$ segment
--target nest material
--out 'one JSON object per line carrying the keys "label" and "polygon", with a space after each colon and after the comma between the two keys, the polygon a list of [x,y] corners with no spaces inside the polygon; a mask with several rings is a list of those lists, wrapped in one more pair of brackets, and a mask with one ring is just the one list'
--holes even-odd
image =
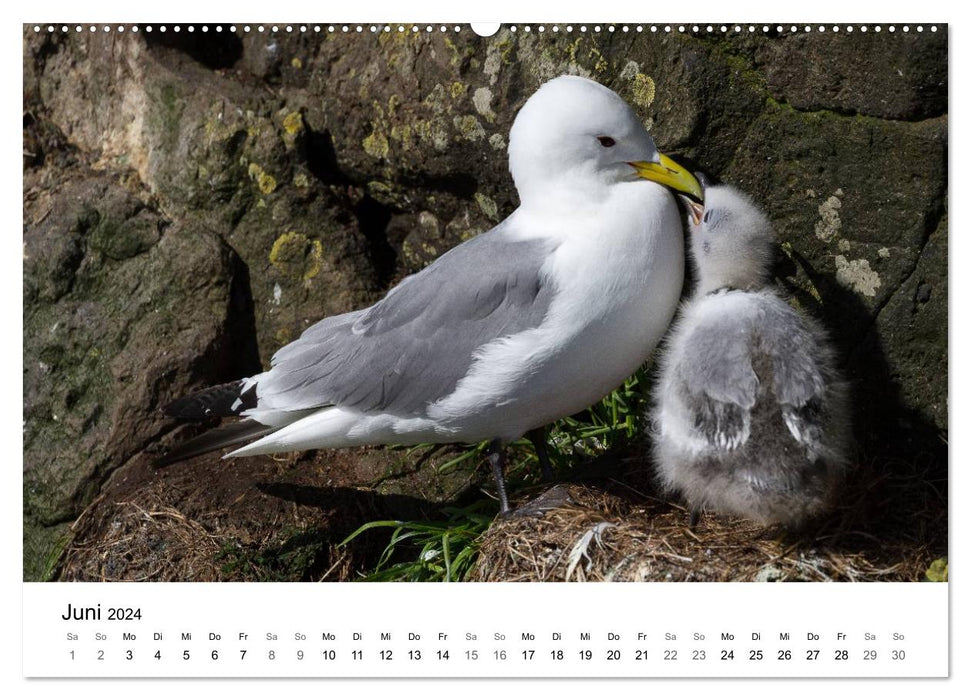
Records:
{"label": "nest material", "polygon": [[[104,503],[88,509],[74,524],[72,540],[61,556],[58,579],[63,580],[90,581],[203,581],[280,580],[279,563],[265,553],[272,552],[285,561],[289,551],[298,549],[287,545],[288,538],[271,526],[259,532],[254,541],[255,530],[214,526],[220,519],[220,513],[212,513],[203,518],[207,525],[164,503],[158,489],[148,488],[131,495],[129,500]],[[313,543],[314,555],[328,562],[326,569],[314,576],[318,580],[346,580],[354,577],[353,549],[339,547],[330,541]]]}
{"label": "nest material", "polygon": [[946,497],[926,474],[912,473],[899,480],[886,472],[863,468],[849,487],[842,506],[828,518],[799,533],[738,518],[706,515],[691,529],[687,512],[675,503],[655,495],[643,469],[635,469],[604,486],[570,485],[567,502],[541,513],[524,507],[522,514],[496,520],[484,536],[473,580],[487,581],[920,581],[933,560],[946,552]]}
{"label": "nest material", "polygon": [[[342,534],[352,525],[339,523],[337,534],[329,529],[335,526],[334,510],[320,507],[316,502],[305,503],[259,491],[238,472],[215,469],[211,474],[196,472],[190,466],[154,472],[150,470],[110,486],[73,522],[70,540],[58,559],[56,579],[71,581],[261,581],[284,580],[346,580],[354,578],[360,565],[358,547],[338,547]],[[251,480],[259,481],[272,473],[273,466],[252,471]],[[355,523],[360,516],[344,496],[344,510]]]}
{"label": "nest material", "polygon": [[220,580],[220,571],[216,562],[221,543],[198,522],[186,517],[176,509],[161,502],[155,494],[145,493],[133,500],[110,503],[96,502],[81,515],[72,527],[74,537],[62,556],[60,579],[65,580],[102,581],[165,581]]}

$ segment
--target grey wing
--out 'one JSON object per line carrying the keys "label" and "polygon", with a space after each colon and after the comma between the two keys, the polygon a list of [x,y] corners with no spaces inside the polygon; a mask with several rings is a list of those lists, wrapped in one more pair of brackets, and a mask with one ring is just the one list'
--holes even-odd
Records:
{"label": "grey wing", "polygon": [[471,366],[474,352],[486,342],[538,326],[546,315],[553,291],[541,270],[552,244],[535,240],[518,241],[509,239],[506,223],[496,228],[454,248],[425,269],[403,280],[382,300],[370,308],[326,319],[309,328],[299,339],[279,350],[272,360],[272,369],[260,377],[257,389],[261,404],[288,411],[331,405],[349,406],[363,411],[390,410],[402,415],[414,415],[427,405],[449,394]]}
{"label": "grey wing", "polygon": [[707,442],[712,449],[727,451],[738,448],[746,442],[750,434],[752,409],[755,404],[759,387],[759,380],[753,368],[751,331],[747,325],[729,317],[697,329],[685,339],[682,356],[675,369],[679,383],[685,393],[685,403],[692,417],[694,431]]}
{"label": "grey wing", "polygon": [[785,424],[795,440],[805,446],[814,454],[819,454],[822,449],[826,418],[830,410],[828,392],[839,383],[834,355],[822,331],[780,299],[772,298],[764,304],[765,318],[760,341],[763,350],[771,359],[775,397],[779,403]]}

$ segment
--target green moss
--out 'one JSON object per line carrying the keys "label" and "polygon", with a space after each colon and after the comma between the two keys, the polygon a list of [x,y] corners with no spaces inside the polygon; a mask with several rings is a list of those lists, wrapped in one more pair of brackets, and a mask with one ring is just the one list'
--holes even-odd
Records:
{"label": "green moss", "polygon": [[161,135],[166,146],[171,147],[177,142],[184,105],[184,103],[176,86],[170,83],[164,83],[159,89],[158,110],[150,113],[149,120],[154,122],[153,126],[157,128]]}
{"label": "green moss", "polygon": [[171,111],[176,108],[178,101],[178,94],[174,85],[167,83],[160,87],[161,104],[166,108],[166,110]]}
{"label": "green moss", "polygon": [[729,84],[732,88],[746,87],[768,96],[765,75],[753,67],[748,59],[733,52],[731,43],[717,42],[709,45],[714,55],[713,57],[721,60],[730,69],[728,74]]}
{"label": "green moss", "polygon": [[109,218],[104,218],[92,231],[89,237],[89,244],[92,248],[100,251],[108,257],[118,261],[134,257],[147,251],[159,240],[160,236],[158,229],[153,220],[135,218],[119,222]]}
{"label": "green moss", "polygon": [[46,555],[44,562],[44,568],[41,581],[53,581],[57,571],[58,565],[65,550],[72,540],[73,534],[70,527],[56,527],[51,529],[56,533],[58,533]]}
{"label": "green moss", "polygon": [[302,530],[291,526],[284,529],[275,540],[260,548],[243,544],[238,541],[227,542],[217,554],[216,559],[224,575],[236,580],[276,582],[314,580],[329,568],[329,546],[326,534],[314,529]]}
{"label": "green moss", "polygon": [[63,523],[49,527],[25,521],[23,539],[23,581],[48,581],[53,580],[60,558],[72,535],[69,523]]}

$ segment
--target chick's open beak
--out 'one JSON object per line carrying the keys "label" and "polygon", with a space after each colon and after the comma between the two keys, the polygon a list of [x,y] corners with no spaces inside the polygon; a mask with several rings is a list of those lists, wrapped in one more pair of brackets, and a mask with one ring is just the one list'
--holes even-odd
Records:
{"label": "chick's open beak", "polygon": [[639,177],[659,183],[689,197],[699,203],[703,201],[703,193],[702,186],[693,174],[663,154],[659,154],[659,162],[637,161],[628,163],[634,168],[636,173]]}
{"label": "chick's open beak", "polygon": [[685,195],[679,195],[691,220],[692,224],[696,226],[701,223],[704,212],[704,206]]}

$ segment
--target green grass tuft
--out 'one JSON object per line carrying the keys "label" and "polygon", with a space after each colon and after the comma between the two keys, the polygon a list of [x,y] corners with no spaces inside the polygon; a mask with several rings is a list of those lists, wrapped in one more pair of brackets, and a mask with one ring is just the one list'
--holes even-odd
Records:
{"label": "green grass tuft", "polygon": [[489,501],[481,500],[466,508],[447,507],[442,510],[448,519],[443,521],[377,521],[366,523],[345,539],[340,545],[344,545],[367,531],[378,528],[393,528],[391,537],[374,569],[361,578],[366,581],[462,581],[473,565],[478,552],[478,537],[487,529],[494,516]]}
{"label": "green grass tuft", "polygon": [[[391,528],[391,537],[375,567],[361,576],[366,581],[463,581],[471,570],[478,555],[480,538],[497,515],[497,501],[484,497],[463,508],[449,506],[442,509],[444,519],[437,521],[375,521],[364,524],[344,540],[343,546],[365,532],[381,528]],[[557,421],[551,428],[548,439],[549,455],[555,472],[565,472],[579,462],[587,461],[609,450],[629,443],[641,433],[641,421],[647,407],[650,372],[644,367],[597,404],[582,413]],[[506,480],[510,493],[539,480],[538,460],[529,441],[524,438],[507,446]],[[475,444],[436,468],[443,474],[470,460],[478,462],[483,459],[488,443]],[[429,444],[411,449],[429,448]]]}

